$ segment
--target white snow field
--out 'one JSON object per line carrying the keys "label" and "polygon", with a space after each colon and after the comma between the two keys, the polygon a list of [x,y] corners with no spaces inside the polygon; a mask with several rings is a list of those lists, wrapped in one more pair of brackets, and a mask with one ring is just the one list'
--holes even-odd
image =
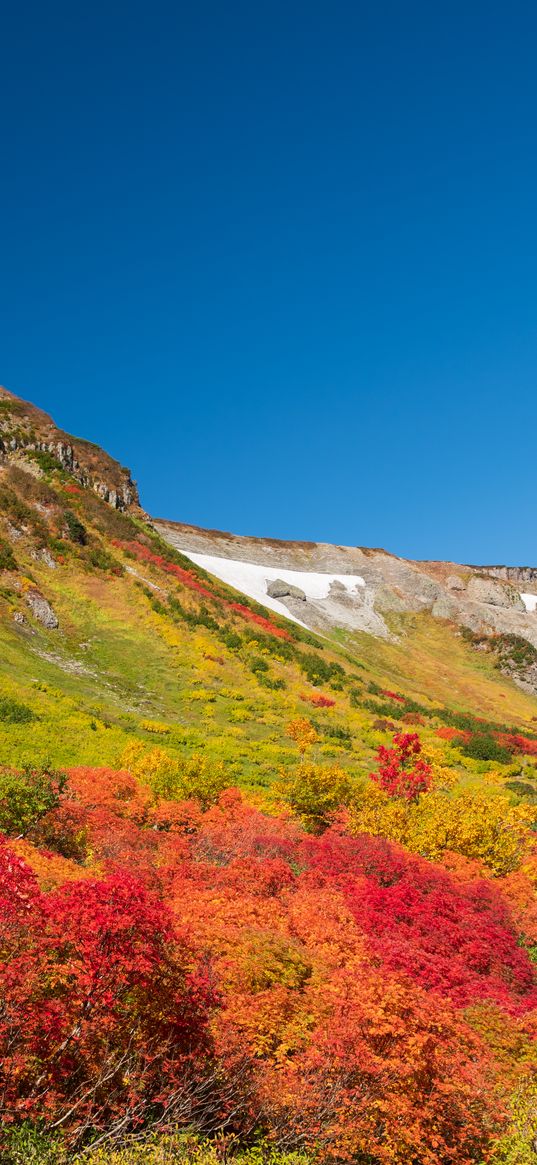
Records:
{"label": "white snow field", "polygon": [[338,581],[350,595],[358,588],[366,587],[362,576],[343,574],[333,574],[290,570],[280,567],[272,567],[225,558],[195,553],[182,549],[181,553],[208,572],[261,604],[305,627],[301,620],[292,615],[283,602],[267,595],[267,583],[278,579],[301,588],[308,599],[317,602],[326,599],[329,595],[331,584]]}
{"label": "white snow field", "polygon": [[521,593],[520,596],[528,612],[535,612],[537,608],[537,595],[533,594],[525,593]]}

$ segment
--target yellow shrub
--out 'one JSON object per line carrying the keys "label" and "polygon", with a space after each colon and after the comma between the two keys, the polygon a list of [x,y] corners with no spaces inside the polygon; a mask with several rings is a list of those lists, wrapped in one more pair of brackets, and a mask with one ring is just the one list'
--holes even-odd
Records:
{"label": "yellow shrub", "polygon": [[434,791],[427,797],[422,799],[410,816],[406,845],[434,860],[447,848],[468,858],[482,861],[495,875],[504,875],[517,867],[524,851],[533,814],[524,806],[513,806],[506,797],[486,795],[480,792],[463,792],[451,797]]}
{"label": "yellow shrub", "polygon": [[511,1101],[511,1120],[507,1132],[496,1145],[492,1158],[492,1165],[535,1165],[535,1146],[537,1139],[537,1083],[534,1076],[529,1076],[518,1089]]}
{"label": "yellow shrub", "polygon": [[431,766],[433,773],[433,786],[436,790],[440,788],[445,789],[452,787],[458,781],[458,775],[456,769],[451,766],[445,764],[445,753],[436,743],[429,741],[422,741],[422,758]]}
{"label": "yellow shrub", "polygon": [[140,721],[140,728],[146,731],[154,734],[165,735],[170,733],[170,728],[168,725],[155,721],[149,719]]}
{"label": "yellow shrub", "polygon": [[366,780],[358,789],[349,813],[349,829],[351,833],[367,833],[405,844],[408,830],[409,804],[401,799],[390,797],[372,781]]}
{"label": "yellow shrub", "polygon": [[301,817],[305,827],[313,832],[319,832],[329,824],[331,816],[338,808],[349,803],[353,792],[353,783],[350,775],[338,766],[326,767],[304,761],[290,773],[283,773],[276,789],[287,804]]}
{"label": "yellow shrub", "polygon": [[177,761],[164,750],[157,746],[148,751],[141,741],[136,741],[129,744],[122,753],[120,763],[122,768],[127,769],[134,777],[151,786],[154,791],[159,787],[173,781],[177,770]]}
{"label": "yellow shrub", "polygon": [[184,800],[192,798],[198,800],[204,806],[214,803],[228,783],[223,763],[196,754],[187,758],[173,758],[164,750],[158,746],[149,750],[140,742],[132,742],[124,751],[121,758],[121,765],[135,777],[150,787],[156,798],[168,800]]}
{"label": "yellow shrub", "polygon": [[287,729],[287,735],[294,740],[302,754],[318,740],[318,734],[316,730],[309,720],[303,717],[297,717],[288,724]]}
{"label": "yellow shrub", "polygon": [[417,803],[411,804],[390,797],[371,782],[366,782],[357,792],[349,813],[349,828],[352,833],[369,833],[397,842],[431,860],[439,860],[446,849],[484,863],[495,875],[502,876],[517,868],[526,850],[532,814],[526,806],[513,806],[506,797],[466,791],[449,794],[439,789],[422,796]]}

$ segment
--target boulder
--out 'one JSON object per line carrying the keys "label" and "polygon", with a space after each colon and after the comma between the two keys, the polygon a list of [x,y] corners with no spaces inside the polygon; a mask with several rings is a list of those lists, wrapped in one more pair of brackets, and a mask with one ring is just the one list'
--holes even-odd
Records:
{"label": "boulder", "polygon": [[449,575],[446,581],[446,585],[449,590],[456,591],[463,591],[465,588],[465,582],[460,576],[456,575]]}
{"label": "boulder", "polygon": [[302,601],[306,601],[306,595],[304,591],[299,587],[294,585],[289,585],[289,595],[294,598]]}
{"label": "boulder", "polygon": [[276,579],[271,581],[267,582],[267,596],[274,598],[282,598],[291,595],[291,585],[280,579]]}

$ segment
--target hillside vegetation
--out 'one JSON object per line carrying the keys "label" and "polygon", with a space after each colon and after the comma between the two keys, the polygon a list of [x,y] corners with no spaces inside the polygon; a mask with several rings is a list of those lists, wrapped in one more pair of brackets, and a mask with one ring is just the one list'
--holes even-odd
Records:
{"label": "hillside vegetation", "polygon": [[141,509],[130,474],[93,446],[60,433],[45,415],[4,392],[0,403],[0,929],[1,1161],[28,1162],[147,1163],[309,1165],[315,1161],[372,1165],[527,1165],[536,1158],[537,1098],[534,1084],[537,939],[535,821],[537,814],[537,700],[513,683],[499,664],[509,645],[482,652],[456,625],[418,613],[388,615],[393,642],[337,629],[322,638],[272,613],[211,577],[163,541]]}

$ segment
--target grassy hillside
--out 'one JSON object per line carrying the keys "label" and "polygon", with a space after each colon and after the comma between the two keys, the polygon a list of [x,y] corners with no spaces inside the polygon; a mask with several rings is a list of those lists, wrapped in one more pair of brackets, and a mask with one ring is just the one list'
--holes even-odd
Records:
{"label": "grassy hillside", "polygon": [[536,866],[533,830],[537,799],[537,701],[500,672],[494,653],[481,651],[455,626],[427,615],[391,615],[392,642],[340,631],[322,639],[258,606],[207,575],[161,540],[140,508],[127,470],[56,430],[48,419],[6,396],[0,419],[4,456],[0,471],[0,897],[3,904],[0,1033],[5,1068],[0,1149],[6,1162],[208,1162],[235,1157],[245,1165],[351,1161],[359,1165],[527,1164],[535,1129],[533,964],[537,953]]}

